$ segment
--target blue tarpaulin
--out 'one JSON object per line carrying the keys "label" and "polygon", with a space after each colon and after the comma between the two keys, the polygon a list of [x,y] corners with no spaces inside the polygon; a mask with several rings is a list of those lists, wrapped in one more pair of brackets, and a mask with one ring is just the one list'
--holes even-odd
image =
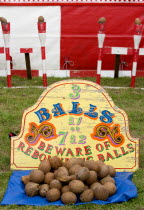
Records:
{"label": "blue tarpaulin", "polygon": [[[11,176],[8,185],[7,189],[5,193],[2,201],[0,204],[3,205],[10,205],[14,204],[21,205],[31,205],[38,206],[57,205],[65,205],[59,200],[55,202],[50,202],[45,198],[39,196],[29,197],[26,195],[24,189],[25,187],[21,180],[21,177],[29,174],[31,172],[28,170],[24,171],[14,171]],[[138,196],[136,187],[132,181],[132,179],[133,173],[129,172],[117,172],[115,178],[117,188],[117,192],[112,196],[107,199],[107,201],[94,200],[90,203],[102,205],[107,204],[114,203],[118,203],[127,201],[133,198]],[[79,199],[75,205],[85,204],[81,203]]]}

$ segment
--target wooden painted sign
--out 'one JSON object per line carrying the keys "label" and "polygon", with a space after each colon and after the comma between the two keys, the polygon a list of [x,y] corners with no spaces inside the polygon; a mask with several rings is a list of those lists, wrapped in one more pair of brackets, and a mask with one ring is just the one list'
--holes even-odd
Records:
{"label": "wooden painted sign", "polygon": [[115,105],[106,91],[99,85],[89,81],[72,79],[74,80],[66,80],[59,82],[53,84],[46,89],[40,97],[35,105],[26,110],[23,115],[22,122],[21,131],[19,135],[11,138],[11,169],[20,170],[32,169],[37,168],[40,162],[51,157],[56,155],[64,160],[73,157],[81,157],[87,160],[92,159],[105,161],[106,164],[114,166],[119,171],[134,171],[138,168],[139,162],[139,140],[130,136],[129,132],[128,119],[126,113]]}

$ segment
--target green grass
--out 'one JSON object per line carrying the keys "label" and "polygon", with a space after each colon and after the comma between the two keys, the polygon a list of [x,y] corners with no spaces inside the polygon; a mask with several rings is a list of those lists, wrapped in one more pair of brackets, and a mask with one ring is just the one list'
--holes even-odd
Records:
{"label": "green grass", "polygon": [[[118,78],[114,78],[116,79],[110,78],[101,78],[101,85],[104,86],[122,87],[130,87],[131,78],[129,77],[120,77]],[[17,76],[13,76],[12,79],[12,86],[43,86],[42,79],[41,77],[33,77],[32,80],[29,80],[25,78],[21,78]],[[138,77],[136,78],[135,87],[138,88],[144,88],[144,77],[142,78]],[[48,83],[49,85],[60,80],[70,79],[68,78],[57,78],[51,77],[49,78],[48,79]],[[4,77],[0,77],[0,87],[6,87],[7,85],[6,78]],[[81,79],[89,80],[95,82],[96,80],[96,78],[94,76],[93,78],[87,77],[88,78],[83,78]]]}
{"label": "green grass", "polygon": [[[1,77],[0,80],[0,145],[0,202],[4,195],[5,191],[7,187],[8,181],[11,174],[10,167],[10,141],[8,135],[11,131],[19,135],[21,124],[22,114],[24,110],[28,108],[34,104],[44,90],[43,88],[36,88],[32,86],[42,86],[42,78],[34,78],[31,80],[24,79],[17,77],[12,77],[13,86],[31,86],[30,88],[6,88],[6,78]],[[86,209],[95,209],[99,210],[103,209],[120,210],[127,209],[136,210],[144,210],[144,145],[144,90],[135,88],[128,88],[126,89],[106,89],[109,94],[112,98],[117,106],[122,109],[127,113],[129,120],[130,133],[134,137],[141,138],[140,145],[140,169],[135,172],[133,177],[133,181],[138,189],[138,197],[131,200],[127,202],[117,204],[113,204],[100,206],[101,205],[88,204],[77,206],[67,206],[57,207],[53,206],[45,207],[21,206],[14,205],[6,206],[0,206],[0,209],[25,209],[29,210],[34,209],[46,209],[53,210],[57,209],[59,210]],[[128,87],[130,83],[130,78],[117,78],[119,79],[102,78],[101,83],[102,86],[111,86]],[[137,78],[136,83],[136,87],[144,88],[144,78]],[[66,78],[48,78],[49,85],[55,82]],[[95,82],[95,78],[83,78],[89,80],[90,80]]]}

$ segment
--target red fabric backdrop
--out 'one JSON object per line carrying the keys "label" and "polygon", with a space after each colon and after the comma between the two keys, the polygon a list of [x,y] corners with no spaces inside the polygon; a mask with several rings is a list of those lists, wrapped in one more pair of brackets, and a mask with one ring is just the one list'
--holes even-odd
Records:
{"label": "red fabric backdrop", "polygon": [[[133,48],[134,21],[136,17],[142,19],[142,25],[144,22],[144,6],[110,6],[106,6],[62,6],[61,9],[61,69],[64,69],[64,65],[66,57],[70,60],[74,62],[73,66],[68,65],[68,69],[75,70],[95,70],[97,65],[98,42],[97,38],[98,28],[98,21],[101,16],[106,18],[105,30],[106,36],[104,46],[113,47],[128,47]],[[115,61],[115,55],[104,55],[103,59],[102,70],[113,70]],[[124,66],[124,70],[132,70],[133,55],[122,55],[120,59],[128,63],[128,66]],[[144,56],[140,56],[138,62],[138,70],[144,70]],[[140,44],[140,48],[144,47],[144,39],[142,36],[142,40]]]}

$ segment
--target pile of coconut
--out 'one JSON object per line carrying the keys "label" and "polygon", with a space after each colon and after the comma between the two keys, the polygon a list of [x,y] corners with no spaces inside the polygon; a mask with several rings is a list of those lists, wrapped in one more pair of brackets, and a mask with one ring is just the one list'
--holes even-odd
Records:
{"label": "pile of coconut", "polygon": [[90,202],[95,199],[97,200],[101,200],[105,201],[116,192],[117,188],[116,187],[114,177],[117,171],[111,166],[106,164],[99,160],[96,161],[92,160],[87,160],[85,161],[81,158],[72,157],[68,160],[64,162],[57,156],[53,156],[51,159],[42,161],[39,165],[38,169],[32,170],[28,176],[22,176],[21,180],[25,185],[25,191],[28,196],[32,196],[39,195],[46,198],[50,202],[56,201],[60,199],[65,204],[75,204],[80,198],[80,202]]}

